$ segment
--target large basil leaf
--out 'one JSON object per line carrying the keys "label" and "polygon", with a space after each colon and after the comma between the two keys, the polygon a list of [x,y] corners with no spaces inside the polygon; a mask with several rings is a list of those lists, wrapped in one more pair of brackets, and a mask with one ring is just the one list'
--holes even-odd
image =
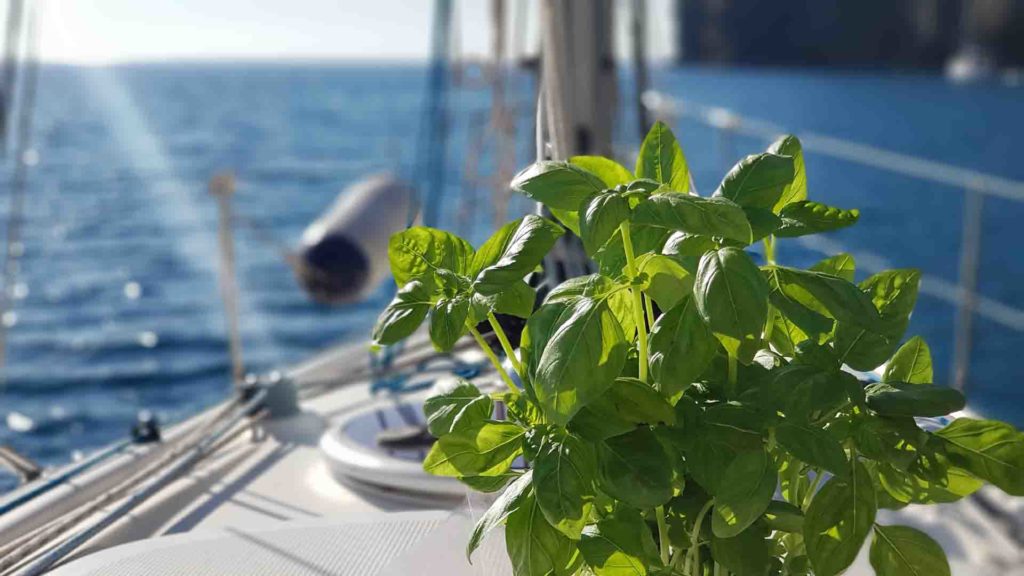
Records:
{"label": "large basil leaf", "polygon": [[780,227],[775,231],[775,235],[781,237],[796,237],[841,229],[855,224],[859,218],[859,210],[855,209],[846,210],[811,201],[804,200],[791,203],[782,208],[780,214],[782,222]]}
{"label": "large basil leaf", "polygon": [[588,255],[594,255],[619,229],[621,223],[629,219],[630,215],[629,203],[623,195],[613,191],[605,191],[589,197],[584,201],[580,209],[580,236]]}
{"label": "large basil leaf", "polygon": [[636,264],[638,274],[647,276],[647,284],[643,289],[644,293],[651,297],[662,311],[666,311],[671,309],[685,297],[692,294],[693,276],[677,262],[668,256],[656,254],[645,254],[637,259]]}
{"label": "large basil leaf", "polygon": [[[832,331],[834,322],[824,315],[825,310],[807,291],[794,284],[785,282],[777,267],[772,266],[766,269],[766,276],[769,289],[769,300],[779,313],[774,321],[773,336],[773,344],[782,337],[784,341],[778,342],[781,352],[792,354],[795,346],[808,339],[818,343],[822,334],[826,334]],[[813,308],[819,308],[820,312]]]}
{"label": "large basil leaf", "polygon": [[474,325],[486,320],[489,312],[511,315],[521,318],[530,318],[536,299],[536,291],[524,281],[512,283],[496,294],[486,296],[476,292],[471,294],[470,322]]}
{"label": "large basil leaf", "polygon": [[861,463],[854,461],[852,474],[830,479],[814,497],[806,512],[804,524],[804,540],[811,563],[817,576],[834,576],[847,568],[856,557],[873,525],[877,509],[873,484],[867,471]]}
{"label": "large basil leaf", "polygon": [[615,186],[628,184],[634,179],[632,173],[620,164],[611,159],[599,156],[580,155],[582,156],[574,156],[569,159],[570,163],[583,169],[601,179],[606,188],[614,188]]}
{"label": "large basil leaf", "polygon": [[715,561],[736,576],[762,576],[769,573],[771,558],[771,542],[765,538],[769,535],[764,530],[754,527],[730,538],[723,538],[713,535],[711,539],[711,555]]}
{"label": "large basil leaf", "polygon": [[715,536],[721,538],[731,538],[742,532],[763,514],[768,507],[776,490],[778,481],[777,470],[766,450],[741,452],[726,470],[725,477],[730,480],[722,485],[715,496],[714,512],[712,520],[712,529]]}
{"label": "large basil leaf", "polygon": [[[682,423],[687,427],[681,433],[681,448],[685,451],[688,468],[694,480],[709,493],[717,495],[725,481],[727,468],[741,453],[749,451],[758,451],[763,449],[763,437],[756,413],[744,406],[733,404],[720,404],[708,408],[697,423],[694,415],[684,415]],[[680,400],[676,407],[686,406],[684,400]]]}
{"label": "large basil leaf", "polygon": [[466,553],[467,559],[471,559],[472,553],[478,548],[484,537],[489,531],[503,524],[510,514],[520,506],[522,498],[532,487],[532,471],[528,470],[507,488],[492,504],[475,525],[467,544]]}
{"label": "large basil leaf", "polygon": [[910,316],[917,298],[920,275],[920,271],[909,269],[887,271],[873,275],[858,285],[871,299],[881,318],[878,330],[868,330],[858,325],[841,322],[835,328],[835,347],[848,366],[857,370],[871,371],[891,357],[899,345],[908,324]]}
{"label": "large basil leaf", "polygon": [[594,496],[592,480],[595,471],[593,454],[590,448],[572,435],[542,429],[532,431],[527,436],[528,447],[533,459],[533,474],[538,505],[544,516],[551,525],[568,537],[578,540],[589,516]]}
{"label": "large basil leaf", "polygon": [[765,524],[771,529],[786,532],[799,534],[803,532],[804,514],[800,508],[788,502],[773,500],[769,505],[765,513],[764,520]]}
{"label": "large basil leaf", "polygon": [[512,423],[487,421],[463,427],[459,427],[438,439],[424,460],[423,467],[428,473],[444,476],[496,476],[506,472],[515,458],[522,452],[522,438],[525,430]]}
{"label": "large basil leaf", "polygon": [[816,414],[836,409],[847,400],[845,379],[856,378],[849,374],[838,370],[825,370],[818,366],[794,363],[774,371],[771,385],[772,397],[778,409],[782,410],[791,421],[806,421]]}
{"label": "large basil leaf", "polygon": [[634,338],[636,331],[635,316],[633,308],[633,301],[628,290],[623,289],[623,286],[605,276],[598,274],[593,274],[569,279],[556,286],[548,295],[544,303],[548,304],[569,301],[581,296],[605,300],[622,327],[625,338],[629,342]]}
{"label": "large basil leaf", "polygon": [[874,528],[874,535],[869,554],[869,560],[877,576],[951,576],[950,567],[944,551],[940,545],[922,531],[906,526],[884,526],[876,524]]}
{"label": "large basil leaf", "polygon": [[508,235],[495,241],[495,245],[487,246],[487,255],[479,261],[474,261],[474,267],[478,265],[482,266],[473,284],[474,290],[484,295],[495,294],[509,285],[522,280],[524,276],[535,270],[556,241],[564,234],[564,228],[546,219],[533,215],[528,215],[522,219],[516,228]]}
{"label": "large basil leaf", "polygon": [[599,177],[580,167],[564,161],[542,161],[529,166],[514,177],[511,183],[512,189],[520,192],[554,210],[577,211],[585,198],[606,188],[605,184]]}
{"label": "large basil leaf", "polygon": [[602,490],[614,498],[637,508],[646,509],[662,505],[673,496],[671,458],[655,434],[647,426],[641,426],[631,432],[607,439],[597,445],[598,476]]}
{"label": "large basil leaf", "polygon": [[813,311],[843,322],[869,329],[878,329],[880,322],[879,315],[870,298],[855,285],[841,278],[823,273],[780,266],[768,267],[769,285],[778,286],[787,298],[795,301]]}
{"label": "large basil leaf", "polygon": [[380,315],[374,328],[372,337],[376,345],[388,345],[393,344],[411,335],[422,323],[431,307],[431,292],[424,283],[418,280],[414,280],[403,285],[394,298]]}
{"label": "large basil leaf", "polygon": [[743,210],[752,232],[750,243],[756,242],[774,233],[782,224],[782,220],[770,210],[762,208],[744,207]]}
{"label": "large basil leaf", "polygon": [[735,165],[724,178],[714,195],[727,198],[744,207],[759,208],[770,210],[779,202],[786,187],[793,182],[794,174],[794,158],[766,152],[761,154],[748,156]]}
{"label": "large basil leaf", "polygon": [[669,424],[675,424],[676,416],[673,406],[649,384],[635,378],[627,377],[619,377],[609,389],[603,395],[590,405],[599,415],[620,419],[635,424],[645,423],[650,424],[664,423]]}
{"label": "large basil leaf", "polygon": [[901,382],[912,384],[928,384],[933,382],[933,373],[931,353],[929,347],[920,336],[915,336],[902,345],[887,364],[884,373],[883,380]]}
{"label": "large basil leaf", "polygon": [[481,424],[492,416],[493,410],[493,402],[489,396],[480,392],[472,383],[460,379],[452,381],[434,395],[425,400],[423,408],[429,433],[436,437],[441,437],[458,428]]}
{"label": "large basil leaf", "polygon": [[519,505],[508,514],[505,527],[506,548],[515,576],[533,576],[537,575],[570,576],[576,572],[580,559],[576,543],[551,526],[543,516],[534,489],[521,497]]}
{"label": "large basil leaf", "polygon": [[886,462],[876,462],[875,466],[881,486],[890,497],[901,503],[933,504],[954,502],[977,491],[984,485],[983,481],[972,476],[963,470],[949,465],[947,459],[939,454],[919,454],[905,470]]}
{"label": "large basil leaf", "polygon": [[634,223],[693,234],[726,238],[746,244],[752,242],[752,230],[743,209],[735,203],[723,198],[704,198],[677,193],[656,194],[637,205],[633,219]]}
{"label": "large basil leaf", "polygon": [[887,416],[915,416],[924,417],[943,416],[962,409],[965,404],[965,399],[959,391],[941,386],[922,386],[893,382],[871,383],[865,390],[868,407],[879,414]]}
{"label": "large basil leaf", "polygon": [[701,258],[694,285],[694,296],[697,310],[712,331],[739,340],[752,336],[759,336],[767,320],[768,306],[768,286],[761,272],[745,252],[736,248],[729,247],[707,253]]}
{"label": "large basil leaf", "polygon": [[819,428],[804,424],[787,421],[776,427],[775,436],[777,443],[788,452],[805,463],[826,469],[834,474],[841,475],[848,471],[849,464],[842,446],[830,434]]}
{"label": "large basil leaf", "polygon": [[839,277],[849,282],[853,282],[855,274],[855,260],[852,255],[845,253],[842,253],[826,258],[816,263],[809,268],[811,270],[828,274]]}
{"label": "large basil leaf", "polygon": [[[592,258],[598,263],[600,272],[609,277],[616,278],[623,274],[626,264],[626,258],[621,234],[615,234],[608,241]],[[672,234],[672,230],[646,225],[634,223],[630,224],[630,232],[634,253],[638,255],[660,252],[667,238]]]}
{"label": "large basil leaf", "polygon": [[459,339],[468,332],[467,320],[470,310],[470,300],[468,296],[460,295],[452,298],[442,298],[437,301],[432,309],[429,330],[431,340],[437,350],[442,351],[449,351]]}
{"label": "large basil leaf", "polygon": [[670,397],[686,390],[710,366],[718,347],[715,338],[698,313],[692,297],[687,297],[679,304],[661,315],[652,328],[650,340],[650,369],[655,385],[665,396]]}
{"label": "large basil leaf", "polygon": [[[389,239],[388,256],[392,273],[398,286],[405,286],[409,281],[433,274],[439,269],[461,274],[467,271],[474,254],[472,246],[463,239],[444,231],[418,225],[396,233]],[[432,287],[435,283],[429,280],[424,283]]]}
{"label": "large basil leaf", "polygon": [[651,532],[639,511],[624,507],[618,507],[615,511],[584,530],[579,547],[584,560],[597,576],[645,576],[651,573],[648,569],[662,566],[658,550]]}
{"label": "large basil leaf", "polygon": [[949,425],[935,434],[945,442],[946,453],[951,463],[995,485],[1007,493],[1016,496],[1024,496],[1024,435],[1009,424],[991,420],[981,420],[966,418],[958,418]]}
{"label": "large basil leaf", "polygon": [[626,344],[621,326],[605,301],[581,296],[573,302],[547,305],[564,307],[554,325],[554,330],[547,342],[537,363],[536,374],[533,383],[536,397],[549,420],[563,426],[584,406],[602,394],[620,373],[626,358]]}
{"label": "large basil leaf", "polygon": [[783,156],[790,156],[793,160],[793,180],[785,186],[781,196],[773,208],[774,212],[778,213],[783,207],[792,202],[803,200],[807,199],[807,185],[805,167],[801,144],[798,138],[792,135],[788,135],[779,138],[768,148],[767,152]]}
{"label": "large basil leaf", "polygon": [[647,178],[667,185],[671,191],[684,192],[689,192],[689,173],[686,160],[682,150],[671,130],[663,122],[657,121],[652,127],[646,136],[641,146],[635,169],[637,178]]}

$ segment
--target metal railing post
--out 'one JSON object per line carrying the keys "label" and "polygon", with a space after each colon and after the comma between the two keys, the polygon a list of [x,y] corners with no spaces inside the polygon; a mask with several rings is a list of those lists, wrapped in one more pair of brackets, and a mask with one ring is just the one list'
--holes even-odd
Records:
{"label": "metal railing post", "polygon": [[984,195],[980,183],[966,189],[964,199],[961,246],[958,277],[958,307],[955,322],[953,363],[951,381],[954,388],[963,392],[967,388],[971,356],[974,313],[977,301],[977,281],[981,243],[981,233],[984,199]]}

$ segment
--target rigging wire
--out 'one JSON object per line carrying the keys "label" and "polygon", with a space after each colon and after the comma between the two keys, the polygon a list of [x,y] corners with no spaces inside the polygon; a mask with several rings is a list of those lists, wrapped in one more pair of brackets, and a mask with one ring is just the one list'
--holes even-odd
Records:
{"label": "rigging wire", "polygon": [[[0,294],[0,371],[6,366],[8,321],[20,260],[24,250],[21,241],[25,196],[29,169],[36,161],[31,145],[32,120],[35,104],[39,71],[38,54],[39,42],[35,11],[34,6],[28,13],[25,25],[26,31],[26,46],[24,78],[22,85],[16,131],[16,145],[14,173],[11,183],[4,259],[2,272],[3,284]],[[0,372],[0,393],[7,378]]]}
{"label": "rigging wire", "polygon": [[9,115],[13,106],[18,67],[17,54],[21,35],[24,0],[9,0],[5,26],[6,30],[3,63],[2,78],[0,86],[0,155],[6,155],[6,150]]}

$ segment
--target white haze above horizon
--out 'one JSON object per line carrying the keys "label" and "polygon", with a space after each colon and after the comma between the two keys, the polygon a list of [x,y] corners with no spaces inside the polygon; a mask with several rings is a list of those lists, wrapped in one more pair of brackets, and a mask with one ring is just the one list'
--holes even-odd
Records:
{"label": "white haze above horizon", "polygon": [[[124,62],[180,60],[267,59],[425,60],[428,54],[433,5],[432,0],[289,0],[91,0],[31,0],[25,4],[37,6],[40,55],[44,61],[76,64],[97,65]],[[456,0],[455,43],[466,58],[484,57],[489,51],[491,33],[490,0]],[[673,0],[648,0],[649,27],[648,51],[653,59],[665,59],[672,54],[674,21]],[[526,20],[525,32],[521,36],[522,50],[533,54],[537,48],[537,0],[507,0],[510,21]],[[629,1],[615,0],[616,36],[619,54],[625,57]]]}

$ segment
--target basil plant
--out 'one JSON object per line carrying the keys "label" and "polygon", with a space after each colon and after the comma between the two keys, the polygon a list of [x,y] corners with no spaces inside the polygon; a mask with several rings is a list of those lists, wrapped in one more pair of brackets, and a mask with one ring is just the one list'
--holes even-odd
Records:
{"label": "basil plant", "polygon": [[[914,418],[946,415],[965,406],[960,392],[934,384],[929,346],[918,336],[904,341],[921,274],[912,268],[883,271],[855,284],[855,259],[840,253],[803,270],[775,263],[775,244],[780,239],[831,231],[855,224],[860,213],[809,201],[800,141],[789,135],[735,165],[710,197],[694,195],[685,157],[671,131],[659,122],[646,137],[633,172],[608,158],[589,156],[535,163],[515,177],[512,188],[544,205],[557,221],[531,215],[504,225],[478,249],[448,231],[411,227],[390,239],[390,262],[399,290],[374,329],[375,343],[386,346],[411,335],[429,316],[429,336],[442,352],[470,333],[490,359],[508,391],[487,394],[465,380],[425,402],[428,430],[437,440],[423,463],[428,473],[454,477],[478,491],[501,493],[473,531],[466,555],[471,555],[488,531],[503,524],[508,554],[516,575],[836,575],[849,567],[870,535],[870,562],[878,575],[950,574],[944,551],[932,538],[911,527],[876,523],[877,509],[957,501],[990,482],[1011,495],[1024,495],[1024,435],[1003,422],[960,417],[936,433],[921,429]],[[576,234],[599,273],[569,280],[551,289],[541,303],[527,281],[561,236]],[[495,314],[526,318],[519,348],[515,350]],[[478,329],[490,325],[501,345],[493,351]],[[885,365],[880,382],[855,376]]]}

